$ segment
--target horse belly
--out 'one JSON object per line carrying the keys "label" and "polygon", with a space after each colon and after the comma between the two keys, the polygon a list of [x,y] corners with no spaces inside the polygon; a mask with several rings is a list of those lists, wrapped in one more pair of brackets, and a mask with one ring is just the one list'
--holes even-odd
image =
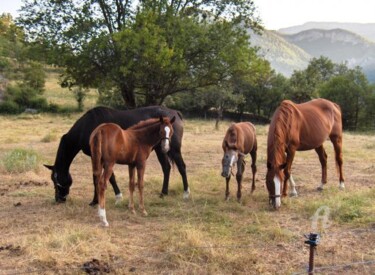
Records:
{"label": "horse belly", "polygon": [[328,137],[329,136],[323,136],[325,137],[313,138],[308,137],[302,138],[300,138],[300,145],[299,145],[297,150],[300,151],[305,151],[314,149],[320,147]]}

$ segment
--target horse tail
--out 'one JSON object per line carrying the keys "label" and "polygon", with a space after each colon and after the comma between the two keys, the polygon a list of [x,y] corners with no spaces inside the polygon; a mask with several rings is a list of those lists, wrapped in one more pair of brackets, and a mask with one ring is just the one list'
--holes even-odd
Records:
{"label": "horse tail", "polygon": [[99,127],[99,129],[93,132],[90,138],[90,145],[91,157],[92,163],[93,173],[95,177],[100,177],[102,172],[102,167],[101,163],[102,155],[102,131]]}

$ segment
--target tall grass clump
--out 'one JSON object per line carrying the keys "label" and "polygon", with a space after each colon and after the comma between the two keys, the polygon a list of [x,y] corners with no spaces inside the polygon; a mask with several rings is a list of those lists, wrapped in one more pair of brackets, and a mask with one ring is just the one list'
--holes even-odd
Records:
{"label": "tall grass clump", "polygon": [[22,149],[18,148],[13,150],[4,156],[4,157],[1,163],[6,172],[13,173],[21,173],[29,171],[37,171],[40,157],[38,155],[35,151],[31,150]]}

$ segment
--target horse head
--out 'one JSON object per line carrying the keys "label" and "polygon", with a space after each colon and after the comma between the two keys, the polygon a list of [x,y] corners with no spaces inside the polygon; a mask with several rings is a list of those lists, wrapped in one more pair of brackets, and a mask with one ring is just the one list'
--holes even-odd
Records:
{"label": "horse head", "polygon": [[51,178],[54,184],[55,192],[55,198],[56,202],[65,202],[67,197],[69,193],[70,187],[72,183],[72,178],[70,174],[70,173],[65,174],[61,172],[58,172],[55,166],[47,165],[43,165],[47,168],[52,171],[51,176]]}
{"label": "horse head", "polygon": [[269,203],[275,208],[273,209],[277,209],[281,207],[281,192],[282,184],[284,180],[284,175],[283,171],[286,166],[286,163],[285,163],[281,165],[273,165],[269,162],[267,162],[266,184],[269,195]]}
{"label": "horse head", "polygon": [[235,165],[238,160],[238,151],[235,145],[236,144],[230,144],[224,139],[223,143],[223,147],[224,155],[222,161],[221,159],[222,169],[221,175],[226,178],[229,178],[232,172],[232,169]]}
{"label": "horse head", "polygon": [[162,118],[164,117],[160,116],[160,126],[159,133],[161,137],[161,148],[163,153],[167,153],[170,149],[170,140],[173,134],[173,130],[174,132],[172,125],[175,121],[176,117],[175,116],[171,119],[167,118]]}

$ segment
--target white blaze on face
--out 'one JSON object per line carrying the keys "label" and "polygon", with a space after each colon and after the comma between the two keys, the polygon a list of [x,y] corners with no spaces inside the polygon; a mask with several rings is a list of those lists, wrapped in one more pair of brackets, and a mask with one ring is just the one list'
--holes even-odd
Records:
{"label": "white blaze on face", "polygon": [[232,166],[235,160],[235,155],[232,155],[230,163],[230,166]]}
{"label": "white blaze on face", "polygon": [[235,150],[231,150],[229,151],[231,156],[230,163],[230,167],[232,167],[237,160],[237,152]]}
{"label": "white blaze on face", "polygon": [[278,196],[275,199],[275,207],[278,208],[281,206],[281,200],[280,196],[281,192],[280,191],[281,185],[280,180],[278,176],[276,176],[274,177],[275,191],[275,196]]}
{"label": "white blaze on face", "polygon": [[164,131],[165,129],[166,137],[165,135],[166,141],[165,139],[166,145],[167,146],[169,146],[169,135],[171,130],[170,129],[168,126],[165,126]]}

